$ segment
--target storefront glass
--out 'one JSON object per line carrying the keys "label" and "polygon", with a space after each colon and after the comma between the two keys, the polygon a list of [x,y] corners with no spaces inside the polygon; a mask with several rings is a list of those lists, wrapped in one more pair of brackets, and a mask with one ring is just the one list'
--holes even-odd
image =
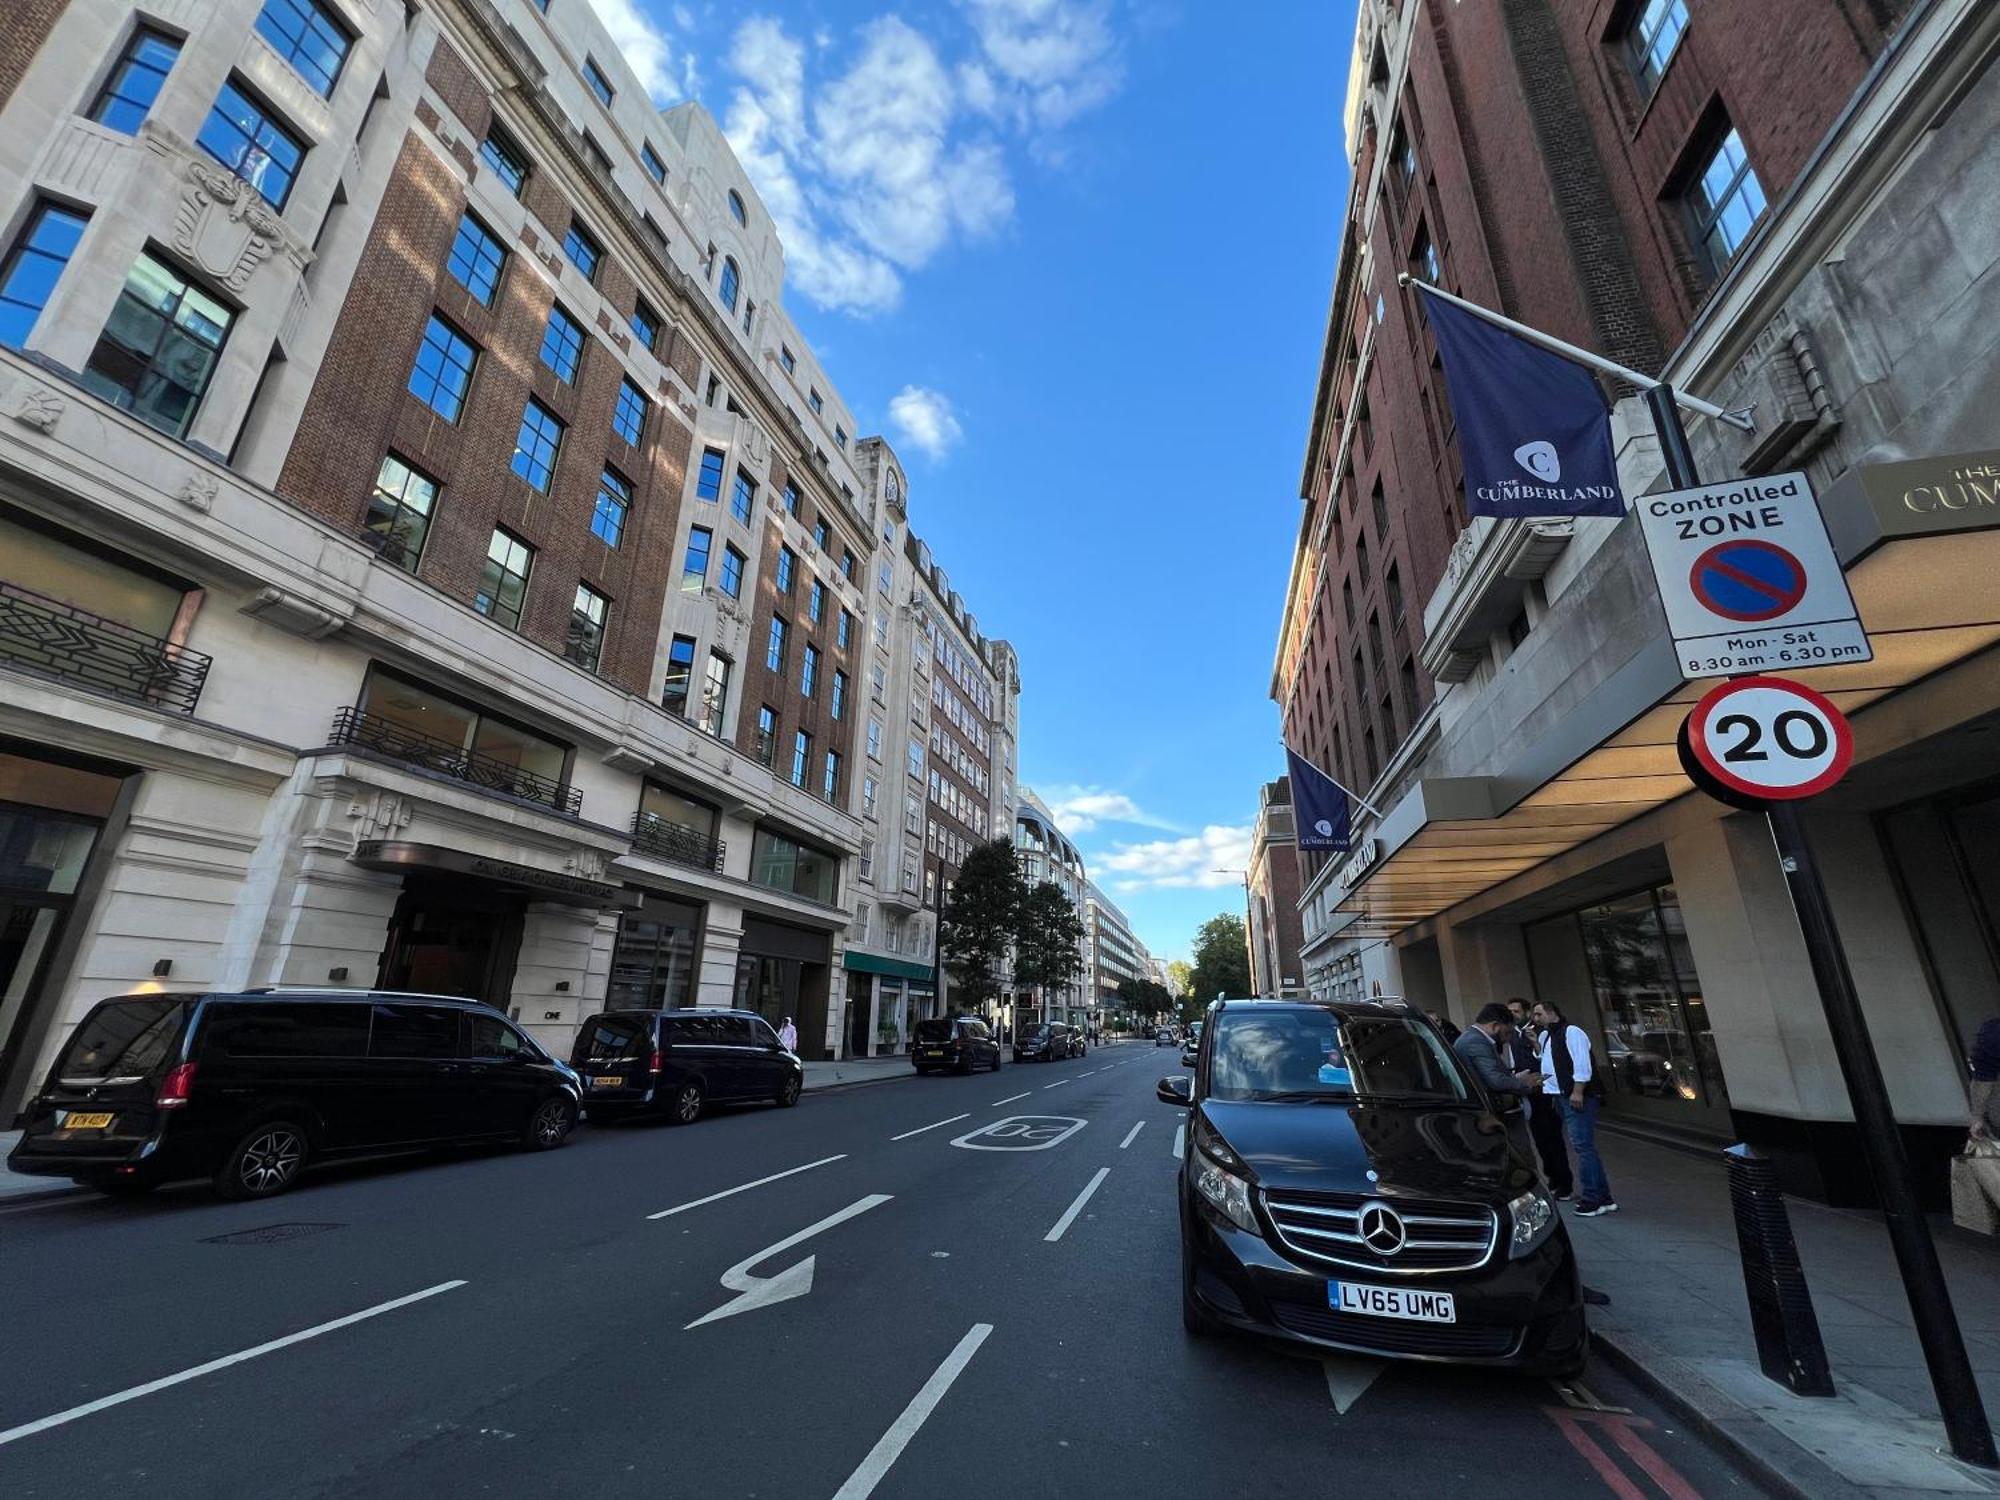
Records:
{"label": "storefront glass", "polygon": [[694,1004],[701,908],[649,895],[642,911],[623,914],[613,952],[605,1008],[676,1009]]}

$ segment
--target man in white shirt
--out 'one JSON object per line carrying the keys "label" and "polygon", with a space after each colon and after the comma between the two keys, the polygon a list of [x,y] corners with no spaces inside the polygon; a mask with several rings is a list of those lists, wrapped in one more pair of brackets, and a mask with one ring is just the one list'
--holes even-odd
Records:
{"label": "man in white shirt", "polygon": [[1543,1095],[1552,1097],[1576,1157],[1577,1216],[1594,1217],[1618,1211],[1595,1141],[1595,1121],[1603,1095],[1603,1085],[1588,1036],[1579,1028],[1567,1022],[1558,1006],[1544,1000],[1534,1005],[1534,1019],[1541,1030],[1540,1053]]}

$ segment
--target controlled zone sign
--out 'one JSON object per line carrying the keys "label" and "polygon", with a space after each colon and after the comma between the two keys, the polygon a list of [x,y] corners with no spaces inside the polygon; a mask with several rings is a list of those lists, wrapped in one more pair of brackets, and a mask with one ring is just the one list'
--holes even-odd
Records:
{"label": "controlled zone sign", "polygon": [[1643,496],[1638,502],[1641,525],[1684,679],[1871,660],[1872,651],[1806,475],[1795,472]]}
{"label": "controlled zone sign", "polygon": [[1845,715],[1824,695],[1801,684],[1777,677],[1751,676],[1716,686],[1699,701],[1682,727],[1679,747],[1684,768],[1699,788],[1735,806],[1756,807],[1772,801],[1802,799],[1827,790],[1844,775],[1854,756],[1853,734]]}

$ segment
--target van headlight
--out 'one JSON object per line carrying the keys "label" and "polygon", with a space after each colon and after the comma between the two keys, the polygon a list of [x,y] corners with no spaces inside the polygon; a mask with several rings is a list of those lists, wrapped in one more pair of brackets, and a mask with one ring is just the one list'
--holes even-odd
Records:
{"label": "van headlight", "polygon": [[1540,1189],[1532,1189],[1508,1203],[1508,1214],[1512,1225],[1509,1252],[1509,1259],[1520,1258],[1532,1252],[1548,1237],[1557,1221],[1557,1212],[1552,1201]]}
{"label": "van headlight", "polygon": [[1228,1171],[1204,1153],[1198,1153],[1195,1185],[1200,1195],[1228,1220],[1247,1232],[1261,1236],[1252,1203],[1250,1184],[1243,1178]]}

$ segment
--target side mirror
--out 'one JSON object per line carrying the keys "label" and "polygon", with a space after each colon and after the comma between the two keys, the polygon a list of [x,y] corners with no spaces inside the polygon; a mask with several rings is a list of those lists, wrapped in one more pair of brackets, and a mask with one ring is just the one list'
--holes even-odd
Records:
{"label": "side mirror", "polygon": [[1192,1079],[1182,1076],[1162,1077],[1158,1082],[1155,1095],[1160,1101],[1187,1108],[1192,1102]]}

